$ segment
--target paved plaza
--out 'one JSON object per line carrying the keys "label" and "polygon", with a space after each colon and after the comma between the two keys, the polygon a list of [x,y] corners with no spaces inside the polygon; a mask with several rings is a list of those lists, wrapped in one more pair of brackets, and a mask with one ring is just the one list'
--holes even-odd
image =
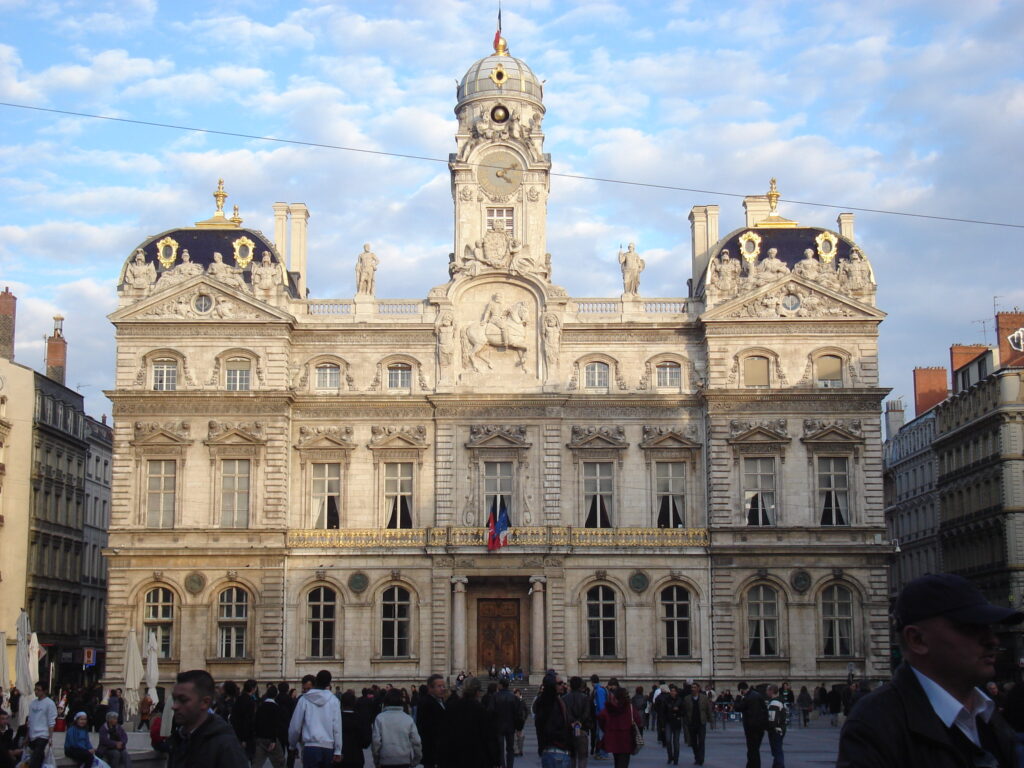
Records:
{"label": "paved plaza", "polygon": [[[807,728],[793,728],[787,732],[784,744],[786,768],[817,768],[835,765],[839,730],[820,720],[814,722]],[[741,724],[732,721],[726,729],[708,730],[704,768],[742,768],[745,764],[745,745]],[[666,765],[666,752],[657,742],[654,732],[648,730],[645,734],[646,745],[631,761],[631,768],[660,768]],[[527,737],[524,757],[516,759],[515,765],[521,768],[539,768],[540,760],[536,753],[536,742],[531,722],[527,728]],[[132,752],[140,752],[149,749],[148,734],[132,733],[128,735]],[[689,748],[680,744],[680,767],[685,768],[693,764],[692,753]],[[762,745],[761,756],[763,768],[770,768],[772,760],[766,737]],[[54,734],[58,754],[62,754],[63,734]],[[611,759],[602,761],[591,761],[591,765],[611,767]],[[365,765],[369,768],[373,765],[369,749],[365,754]]]}

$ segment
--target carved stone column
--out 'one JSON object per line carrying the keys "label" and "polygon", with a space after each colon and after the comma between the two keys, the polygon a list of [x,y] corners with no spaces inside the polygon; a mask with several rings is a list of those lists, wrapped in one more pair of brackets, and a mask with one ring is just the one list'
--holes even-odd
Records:
{"label": "carved stone column", "polygon": [[545,654],[545,615],[544,594],[545,576],[530,576],[532,602],[530,671],[531,675],[543,675],[546,669]]}
{"label": "carved stone column", "polygon": [[465,576],[451,576],[454,591],[452,601],[452,636],[453,656],[452,661],[453,667],[451,671],[455,674],[466,669],[467,664],[466,653],[467,628],[466,613],[466,590],[469,579]]}

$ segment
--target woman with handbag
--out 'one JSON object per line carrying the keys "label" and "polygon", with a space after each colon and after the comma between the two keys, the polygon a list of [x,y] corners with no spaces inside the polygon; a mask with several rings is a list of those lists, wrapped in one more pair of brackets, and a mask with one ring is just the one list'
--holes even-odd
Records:
{"label": "woman with handbag", "polygon": [[638,751],[643,744],[642,735],[642,722],[638,713],[630,701],[627,688],[617,687],[611,694],[605,707],[597,716],[603,733],[603,749],[613,755],[615,768],[627,768],[632,754]]}

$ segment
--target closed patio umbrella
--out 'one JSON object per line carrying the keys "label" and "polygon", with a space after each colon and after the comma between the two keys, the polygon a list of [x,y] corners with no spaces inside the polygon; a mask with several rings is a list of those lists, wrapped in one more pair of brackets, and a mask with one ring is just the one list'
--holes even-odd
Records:
{"label": "closed patio umbrella", "polygon": [[138,713],[140,699],[139,688],[142,683],[145,670],[143,666],[136,630],[132,627],[126,639],[125,667],[124,712],[124,718],[126,722],[133,718]]}

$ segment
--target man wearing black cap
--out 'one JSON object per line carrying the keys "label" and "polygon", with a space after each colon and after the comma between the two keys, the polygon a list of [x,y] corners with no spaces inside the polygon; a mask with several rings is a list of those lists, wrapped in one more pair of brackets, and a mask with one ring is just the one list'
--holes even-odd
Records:
{"label": "man wearing black cap", "polygon": [[994,676],[998,642],[991,625],[1016,623],[1024,620],[1023,613],[989,603],[977,587],[957,575],[940,574],[921,577],[908,583],[897,598],[894,619],[905,661],[896,672],[892,681],[859,701],[841,731],[837,768],[944,768],[948,766],[1007,768],[1014,766],[1014,733],[997,711],[993,701],[979,688]]}

